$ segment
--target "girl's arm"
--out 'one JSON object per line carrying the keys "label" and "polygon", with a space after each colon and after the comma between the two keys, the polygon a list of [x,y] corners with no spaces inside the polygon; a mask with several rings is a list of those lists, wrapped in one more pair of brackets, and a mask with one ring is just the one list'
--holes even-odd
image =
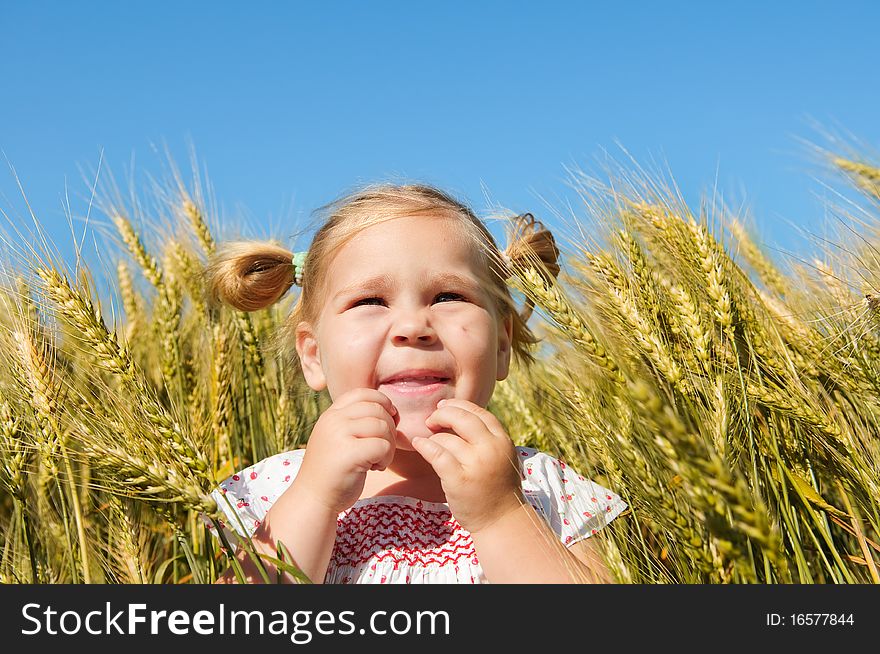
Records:
{"label": "girl's arm", "polygon": [[[554,530],[523,496],[522,483],[525,474],[537,476],[540,471],[527,468],[524,474],[519,459],[527,453],[518,453],[504,428],[491,412],[466,400],[446,399],[438,403],[437,410],[427,418],[426,424],[433,433],[429,438],[413,438],[412,445],[432,466],[440,478],[452,513],[463,527],[470,532],[484,573],[491,583],[591,583],[610,580],[611,575],[600,559],[582,547],[577,550],[583,559],[566,549]],[[601,504],[598,497],[590,496],[589,509],[570,519],[563,516],[560,527],[573,530],[572,523],[581,521],[580,514],[589,519]],[[557,503],[575,501],[575,494],[562,489],[563,484],[578,486],[580,479],[568,480],[556,471],[558,486],[552,492],[561,495]],[[565,535],[568,543],[576,537],[576,533]],[[590,493],[602,487],[589,485]],[[544,455],[540,460],[545,463],[551,458]]]}
{"label": "girl's arm", "polygon": [[[313,583],[322,583],[326,574],[335,540],[338,514],[314,499],[295,482],[272,506],[251,539],[256,551],[274,558],[278,558],[276,542],[281,541],[294,559],[292,564],[301,570]],[[253,558],[240,546],[235,556],[240,563],[248,583],[263,583],[263,579]],[[216,583],[237,583],[234,571],[231,567],[218,578]],[[276,566],[267,561],[263,560],[270,582],[276,582],[278,571]],[[283,583],[295,583],[293,577],[285,571],[280,578]],[[305,529],[301,525],[309,525]]]}
{"label": "girl's arm", "polygon": [[[531,474],[533,480],[543,476],[550,503],[546,508],[561,534],[570,531],[565,537],[568,544],[578,536],[584,517],[601,523],[593,513],[604,508],[597,491],[605,490],[578,477],[568,479],[561,474],[566,465],[543,454],[539,459],[542,465],[553,468],[549,475],[541,469],[527,466],[524,473],[520,459],[529,453],[517,451],[504,428],[491,412],[466,400],[446,399],[438,403],[438,408],[425,422],[432,432],[430,438],[413,438],[412,445],[432,466],[440,478],[452,513],[473,538],[475,548],[486,577],[493,583],[591,583],[611,580],[612,574],[588,545],[579,547],[576,554],[566,549],[553,527],[523,498],[522,483]],[[567,517],[578,492],[589,492],[589,503]],[[561,517],[555,513],[554,503],[566,506]],[[610,517],[614,510],[608,504],[600,518]],[[613,496],[608,492],[605,499],[612,500]]]}
{"label": "girl's arm", "polygon": [[[394,457],[397,413],[387,396],[374,389],[358,388],[341,395],[320,417],[312,430],[301,465],[291,486],[274,502],[251,539],[257,551],[277,558],[276,541],[283,543],[293,559],[293,564],[315,583],[322,583],[326,575],[335,541],[338,514],[357,501],[363,489],[368,470],[386,468]],[[243,550],[237,556],[249,581],[259,583],[262,579],[256,564]],[[277,578],[277,568],[264,560],[271,582]],[[235,572],[231,570],[223,574],[222,581],[232,581]],[[289,582],[295,581],[285,572],[281,580]]]}
{"label": "girl's arm", "polygon": [[481,566],[488,580],[493,583],[613,583],[613,577],[602,559],[588,539],[576,543],[569,549],[563,545],[544,519],[540,517],[528,503],[524,503],[479,531],[471,533]]}

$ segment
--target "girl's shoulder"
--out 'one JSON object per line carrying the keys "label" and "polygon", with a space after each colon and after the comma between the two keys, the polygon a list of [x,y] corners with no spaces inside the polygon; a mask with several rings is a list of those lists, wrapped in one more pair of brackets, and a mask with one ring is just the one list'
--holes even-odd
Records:
{"label": "girl's shoulder", "polygon": [[235,473],[221,482],[220,487],[230,489],[236,486],[250,486],[273,479],[273,474],[275,480],[282,479],[288,474],[293,475],[298,471],[301,465],[305,449],[297,449],[273,455],[261,460],[254,464]]}
{"label": "girl's shoulder", "polygon": [[574,469],[562,459],[532,448],[516,447],[521,469],[523,496],[545,518],[564,544],[570,545],[594,534],[626,509],[627,505],[616,492],[593,481]]}
{"label": "girl's shoulder", "polygon": [[[236,544],[233,534],[251,536],[274,503],[289,486],[298,473],[301,466],[305,449],[298,449],[273,455],[237,472],[220,482],[217,488],[212,491],[212,495],[228,520],[220,522],[232,546]],[[216,533],[214,526],[209,524],[211,531]]]}
{"label": "girl's shoulder", "polygon": [[298,473],[301,466],[305,449],[298,449],[273,455],[237,472],[224,480],[219,485],[219,492],[224,495],[230,493],[239,498],[248,495],[259,500],[264,495],[268,497],[270,505],[287,488]]}

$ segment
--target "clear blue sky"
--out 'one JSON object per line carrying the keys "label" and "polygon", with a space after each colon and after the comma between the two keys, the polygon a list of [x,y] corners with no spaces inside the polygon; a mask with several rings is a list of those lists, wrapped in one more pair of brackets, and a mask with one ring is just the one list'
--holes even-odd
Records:
{"label": "clear blue sky", "polygon": [[[538,196],[567,198],[564,164],[595,170],[595,157],[621,143],[642,163],[665,163],[690,202],[716,181],[727,197],[748,202],[765,241],[786,248],[803,247],[785,220],[820,232],[824,210],[813,194],[823,192],[812,176],[825,174],[797,138],[824,143],[810,122],[848,130],[872,147],[880,141],[877,40],[880,15],[877,3],[788,2],[718,3],[678,2],[323,2],[1,2],[0,21],[0,148],[18,173],[33,210],[66,255],[73,255],[62,202],[67,188],[75,218],[86,214],[88,190],[79,170],[94,169],[103,149],[105,165],[122,181],[133,158],[138,185],[163,172],[163,157],[152,148],[166,143],[181,166],[187,169],[190,140],[206,166],[227,223],[249,222],[260,233],[284,239],[319,206],[359,182],[404,177],[439,184],[485,210],[484,187],[495,203],[546,217]],[[26,219],[19,191],[4,162],[0,162],[0,207],[18,223]]]}

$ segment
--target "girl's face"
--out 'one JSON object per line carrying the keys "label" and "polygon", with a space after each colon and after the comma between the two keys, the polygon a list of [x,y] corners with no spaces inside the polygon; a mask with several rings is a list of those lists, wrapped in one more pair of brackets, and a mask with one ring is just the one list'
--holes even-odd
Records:
{"label": "girl's face", "polygon": [[314,391],[326,388],[334,400],[347,391],[363,387],[376,389],[388,396],[399,412],[397,446],[411,450],[410,439],[431,434],[424,422],[442,398],[462,398],[485,408],[497,381],[507,377],[511,348],[512,319],[499,320],[493,300],[478,281],[479,259],[454,219],[434,216],[418,216],[390,220],[363,230],[336,253],[329,266],[324,305],[316,326],[301,322],[297,329],[297,347],[306,380]]}

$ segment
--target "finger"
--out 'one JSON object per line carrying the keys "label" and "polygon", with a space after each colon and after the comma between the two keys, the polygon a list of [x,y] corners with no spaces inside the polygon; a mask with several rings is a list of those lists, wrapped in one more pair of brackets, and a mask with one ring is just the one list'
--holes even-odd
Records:
{"label": "finger", "polygon": [[396,429],[393,423],[389,418],[368,417],[351,420],[347,427],[348,432],[357,438],[383,438],[393,442],[396,435]]}
{"label": "finger", "polygon": [[361,401],[346,406],[336,411],[347,419],[354,419],[368,417],[375,417],[387,419],[395,424],[393,419],[396,417],[389,413],[385,406],[373,401]]}
{"label": "finger", "polygon": [[432,430],[440,430],[444,428],[451,429],[466,442],[474,444],[480,441],[494,436],[480,418],[473,413],[460,407],[447,405],[444,404],[428,417],[424,423]]}
{"label": "finger", "polygon": [[395,447],[394,442],[383,438],[369,437],[367,438],[359,438],[352,446],[352,454],[365,470],[384,470],[393,460],[395,453]]}
{"label": "finger", "polygon": [[356,388],[345,393],[335,400],[331,408],[334,409],[341,409],[352,404],[363,401],[375,402],[381,405],[392,415],[397,415],[397,410],[390,398],[386,395],[375,389],[367,388]]}
{"label": "finger", "polygon": [[442,479],[453,479],[460,475],[462,469],[461,465],[452,453],[445,447],[431,438],[418,437],[410,441],[413,447],[432,467],[437,474]]}
{"label": "finger", "polygon": [[456,459],[461,464],[469,460],[472,455],[473,447],[461,438],[455,434],[444,432],[440,432],[430,435],[428,439],[440,445],[449,451]]}
{"label": "finger", "polygon": [[505,429],[496,416],[486,409],[472,402],[457,398],[442,399],[438,404],[438,408],[449,406],[457,407],[470,412],[477,416],[485,425],[488,430],[493,434],[508,439],[509,437]]}

